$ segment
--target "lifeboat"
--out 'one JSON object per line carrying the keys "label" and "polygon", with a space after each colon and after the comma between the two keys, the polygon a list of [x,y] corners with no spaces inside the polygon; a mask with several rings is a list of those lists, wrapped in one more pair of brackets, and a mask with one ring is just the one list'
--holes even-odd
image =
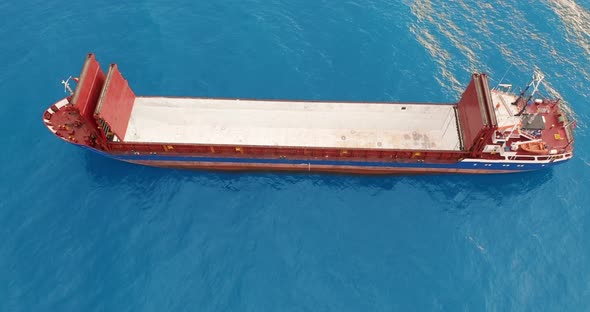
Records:
{"label": "lifeboat", "polygon": [[521,144],[520,147],[523,150],[530,153],[542,155],[548,154],[548,150],[545,142],[539,141],[535,141],[537,142],[529,142]]}

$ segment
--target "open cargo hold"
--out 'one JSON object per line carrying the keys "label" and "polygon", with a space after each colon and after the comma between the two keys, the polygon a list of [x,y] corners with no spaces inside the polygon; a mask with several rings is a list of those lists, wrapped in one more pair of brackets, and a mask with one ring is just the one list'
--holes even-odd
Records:
{"label": "open cargo hold", "polygon": [[338,148],[408,149],[431,150],[459,150],[460,145],[454,106],[448,105],[360,103],[264,101],[178,98],[148,98],[138,97],[135,101],[124,142],[136,142],[208,144]]}

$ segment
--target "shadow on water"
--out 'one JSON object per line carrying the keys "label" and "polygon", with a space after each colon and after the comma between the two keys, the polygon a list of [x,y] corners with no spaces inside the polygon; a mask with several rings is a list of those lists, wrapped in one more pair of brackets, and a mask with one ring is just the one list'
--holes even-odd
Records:
{"label": "shadow on water", "polygon": [[554,169],[508,174],[476,175],[456,175],[424,177],[417,177],[413,181],[417,187],[424,188],[436,202],[445,203],[454,211],[460,213],[469,207],[482,206],[487,205],[496,206],[505,205],[508,199],[520,197],[522,195],[538,192],[554,178]]}
{"label": "shadow on water", "polygon": [[[555,176],[553,169],[511,174],[483,175],[418,175],[374,176],[326,174],[258,172],[232,172],[197,170],[180,170],[137,165],[123,162],[86,152],[83,159],[89,179],[97,185],[96,198],[103,198],[105,193],[113,197],[110,201],[147,213],[148,220],[155,220],[169,209],[189,214],[199,211],[208,219],[210,213],[217,214],[221,211],[210,207],[221,207],[228,214],[242,217],[249,214],[259,217],[261,212],[271,208],[278,214],[289,213],[289,207],[306,207],[310,211],[318,212],[318,218],[324,218],[322,212],[328,214],[337,213],[352,218],[367,207],[372,207],[372,213],[388,218],[402,211],[416,217],[419,210],[431,212],[435,215],[449,215],[464,220],[483,213],[487,215],[501,209],[516,209],[523,204],[523,198],[531,198],[530,194],[545,193]],[[173,207],[190,207],[192,212],[187,212]],[[232,209],[246,205],[246,209]]]}

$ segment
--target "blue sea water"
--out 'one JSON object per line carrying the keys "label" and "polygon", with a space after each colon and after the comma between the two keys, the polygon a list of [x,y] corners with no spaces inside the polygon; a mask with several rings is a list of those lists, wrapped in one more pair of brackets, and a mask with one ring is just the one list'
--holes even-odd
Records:
{"label": "blue sea water", "polygon": [[[0,190],[0,311],[588,311],[590,304],[590,160],[589,152],[590,2],[570,0],[504,1],[359,0],[347,1],[226,0],[208,1],[48,1],[0,2],[0,69],[0,92],[2,99]],[[55,139],[40,121],[43,110],[64,95],[60,80],[78,74],[87,52],[95,52],[101,64],[117,63],[137,94],[154,95],[335,100],[454,102],[474,70],[487,71],[496,84],[509,68],[506,81],[524,85],[535,67],[546,75],[551,88],[574,109],[578,118],[575,159],[547,171],[508,175],[471,176],[455,175],[375,177],[310,174],[232,173],[169,170],[125,164],[97,156]]]}

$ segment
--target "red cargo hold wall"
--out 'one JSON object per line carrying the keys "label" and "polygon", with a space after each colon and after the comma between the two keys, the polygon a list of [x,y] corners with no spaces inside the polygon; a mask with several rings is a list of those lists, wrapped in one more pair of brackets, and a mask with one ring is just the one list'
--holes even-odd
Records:
{"label": "red cargo hold wall", "polygon": [[470,82],[467,88],[463,94],[458,104],[459,118],[464,147],[465,150],[477,152],[480,147],[484,143],[485,139],[497,126],[495,114],[491,101],[491,97],[487,83],[487,80],[484,74],[473,74]]}
{"label": "red cargo hold wall", "polygon": [[94,125],[93,113],[97,104],[101,91],[105,81],[105,74],[101,69],[93,54],[88,54],[80,76],[79,82],[77,86],[72,99],[70,103],[74,104],[78,109],[80,113],[86,120]]}
{"label": "red cargo hold wall", "polygon": [[115,134],[120,140],[124,139],[133,106],[135,99],[135,95],[129,86],[127,81],[123,77],[116,64],[112,64],[109,69],[105,83],[98,104],[94,113],[95,117],[99,123],[101,118],[107,124],[111,132]]}

